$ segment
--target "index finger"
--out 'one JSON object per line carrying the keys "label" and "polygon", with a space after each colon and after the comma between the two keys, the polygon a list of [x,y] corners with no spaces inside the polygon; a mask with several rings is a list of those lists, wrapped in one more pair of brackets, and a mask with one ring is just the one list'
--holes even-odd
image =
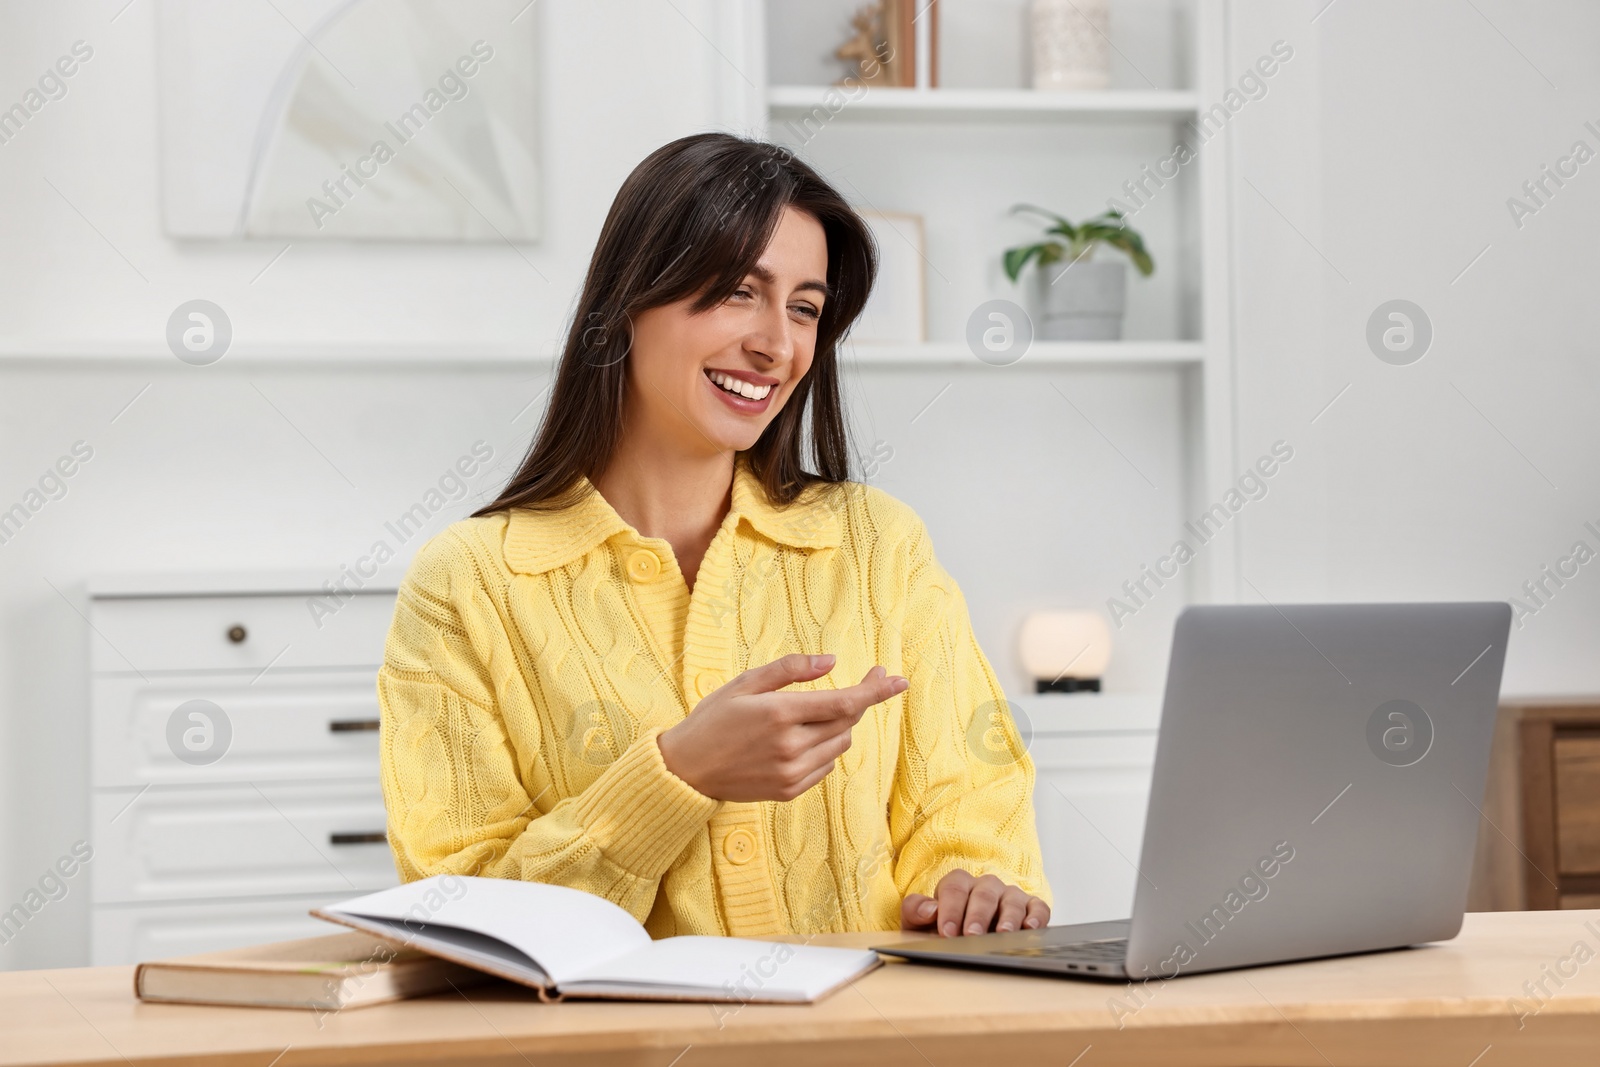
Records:
{"label": "index finger", "polygon": [[836,658],[833,654],[817,654],[791,653],[765,664],[747,669],[718,689],[731,694],[750,694],[775,692],[790,684],[812,680],[826,675],[833,668]]}
{"label": "index finger", "polygon": [[941,879],[935,890],[935,896],[938,901],[937,931],[942,936],[952,937],[961,935],[961,926],[967,907],[969,897],[976,880],[971,874],[963,869],[957,869],[949,872]]}
{"label": "index finger", "polygon": [[859,684],[839,689],[786,692],[772,696],[781,700],[785,710],[793,714],[795,723],[826,723],[859,716],[866,708],[889,699],[908,688],[910,682],[902,676],[889,675],[880,667],[873,667]]}

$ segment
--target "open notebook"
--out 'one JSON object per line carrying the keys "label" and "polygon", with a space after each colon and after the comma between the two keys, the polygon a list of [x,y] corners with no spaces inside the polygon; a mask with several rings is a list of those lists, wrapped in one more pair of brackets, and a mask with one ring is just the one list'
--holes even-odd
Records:
{"label": "open notebook", "polygon": [[603,898],[569,887],[506,879],[440,875],[313,910],[311,914],[534,988],[546,1002],[569,997],[755,1003],[811,1003],[882,964],[873,951],[688,934],[654,941],[630,913]]}

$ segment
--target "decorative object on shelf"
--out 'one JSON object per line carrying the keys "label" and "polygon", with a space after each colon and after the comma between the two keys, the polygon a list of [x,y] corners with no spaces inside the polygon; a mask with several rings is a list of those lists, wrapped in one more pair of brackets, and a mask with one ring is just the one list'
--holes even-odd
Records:
{"label": "decorative object on shelf", "polygon": [[1006,249],[1002,260],[1007,276],[1015,283],[1029,261],[1038,257],[1033,296],[1036,337],[1042,340],[1119,340],[1125,304],[1126,266],[1120,262],[1090,262],[1096,245],[1108,245],[1124,252],[1143,276],[1149,276],[1155,267],[1139,233],[1126,225],[1120,212],[1109,210],[1075,226],[1062,216],[1030,205],[1018,204],[1011,211],[1037,214],[1051,221],[1042,241]]}
{"label": "decorative object on shelf", "polygon": [[919,342],[926,340],[923,218],[918,214],[863,211],[861,215],[871,228],[879,254],[879,273],[862,315],[850,333],[850,341],[859,344]]}
{"label": "decorative object on shelf", "polygon": [[850,64],[851,70],[834,82],[835,86],[852,86],[859,83],[871,86],[893,85],[889,70],[885,61],[888,51],[881,28],[883,0],[862,6],[850,18],[855,34],[836,49],[834,57]]}
{"label": "decorative object on shelf", "polygon": [[1032,0],[1030,8],[1030,26],[1033,68],[1033,88],[1040,90],[1083,90],[1106,89],[1110,84],[1109,0]]}
{"label": "decorative object on shelf", "polygon": [[1025,668],[1034,679],[1036,693],[1100,692],[1102,678],[1109,661],[1111,650],[1111,632],[1103,616],[1093,611],[1045,611],[1031,614],[1023,620],[1020,638],[1020,655]]}
{"label": "decorative object on shelf", "polygon": [[852,85],[858,83],[874,87],[913,87],[916,83],[916,49],[915,0],[878,0],[857,9],[850,20],[855,34],[835,51],[835,57],[853,64],[851,71],[833,84]]}

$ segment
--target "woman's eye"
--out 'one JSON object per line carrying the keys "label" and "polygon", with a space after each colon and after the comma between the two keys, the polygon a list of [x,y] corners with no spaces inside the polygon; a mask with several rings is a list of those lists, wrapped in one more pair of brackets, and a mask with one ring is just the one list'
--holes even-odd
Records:
{"label": "woman's eye", "polygon": [[739,288],[732,296],[736,298],[752,298],[754,294],[749,290],[744,288]]}
{"label": "woman's eye", "polygon": [[808,319],[814,321],[820,317],[819,311],[810,305],[795,305],[791,309]]}

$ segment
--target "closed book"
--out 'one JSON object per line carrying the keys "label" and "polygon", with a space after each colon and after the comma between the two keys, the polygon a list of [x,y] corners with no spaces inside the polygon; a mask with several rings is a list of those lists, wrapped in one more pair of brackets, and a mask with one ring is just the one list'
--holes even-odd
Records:
{"label": "closed book", "polygon": [[678,935],[654,940],[632,914],[604,898],[569,887],[517,880],[451,875],[438,875],[311,911],[313,915],[533,988],[545,1002],[579,998],[700,1001],[728,1003],[813,1003],[883,963],[874,951],[720,936]]}
{"label": "closed book", "polygon": [[290,1008],[332,1011],[424,995],[482,983],[485,974],[359,931],[336,934],[140,963],[134,973],[135,995],[143,1001]]}

